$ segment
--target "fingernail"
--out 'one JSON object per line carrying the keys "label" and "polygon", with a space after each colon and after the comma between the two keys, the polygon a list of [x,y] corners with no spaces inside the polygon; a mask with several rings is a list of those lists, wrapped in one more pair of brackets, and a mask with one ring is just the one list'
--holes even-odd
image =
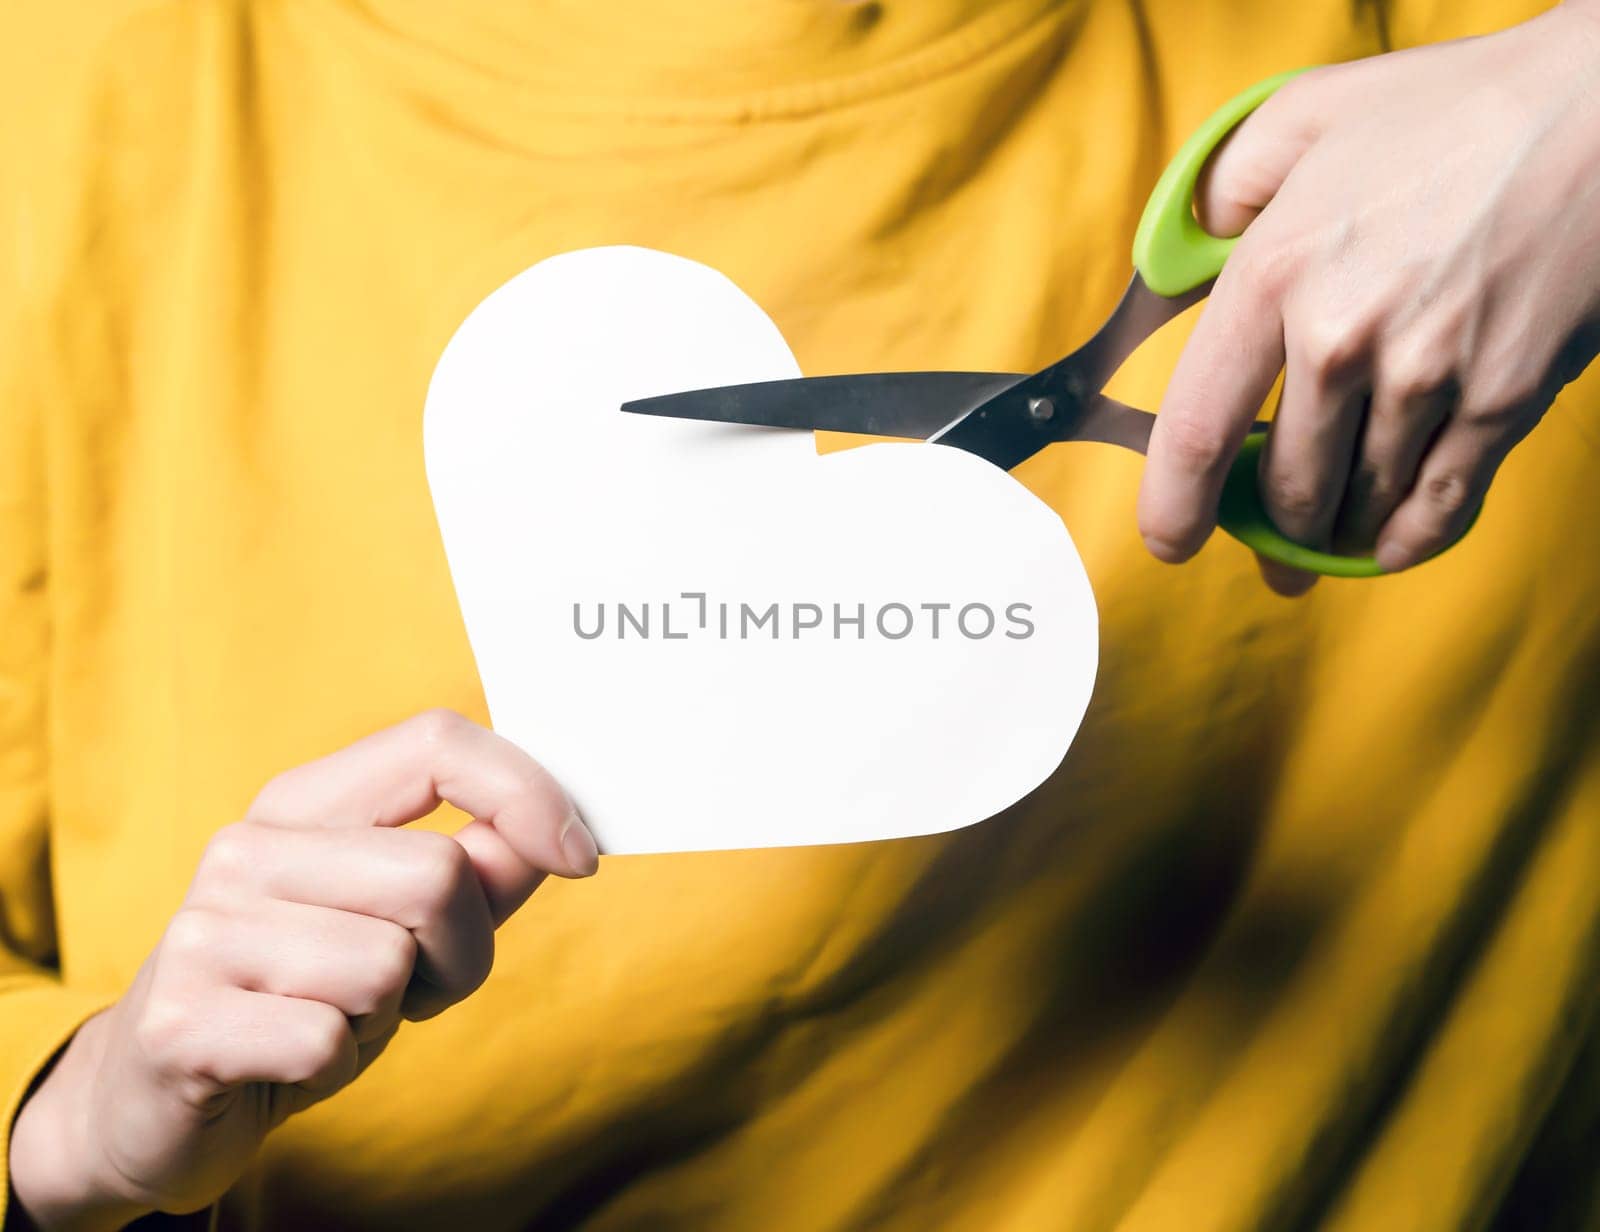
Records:
{"label": "fingernail", "polygon": [[1165,540],[1149,535],[1144,535],[1143,540],[1150,553],[1165,563],[1174,564],[1184,563],[1188,556],[1178,547]]}
{"label": "fingernail", "polygon": [[574,808],[570,812],[559,833],[559,844],[573,876],[586,877],[594,875],[598,870],[599,852],[593,837]]}
{"label": "fingernail", "polygon": [[1318,581],[1317,576],[1283,566],[1277,562],[1258,557],[1258,563],[1262,577],[1270,589],[1281,597],[1297,599],[1308,593]]}
{"label": "fingernail", "polygon": [[1398,572],[1410,567],[1414,562],[1411,552],[1401,545],[1392,543],[1379,543],[1374,554],[1379,567],[1386,573]]}

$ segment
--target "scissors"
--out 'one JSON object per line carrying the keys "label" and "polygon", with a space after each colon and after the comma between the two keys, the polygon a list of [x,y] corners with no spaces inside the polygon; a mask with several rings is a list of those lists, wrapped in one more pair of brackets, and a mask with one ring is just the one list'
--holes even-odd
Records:
{"label": "scissors", "polygon": [[[931,371],[870,373],[758,382],[647,398],[623,403],[624,412],[698,420],[920,439],[973,452],[1007,471],[1055,441],[1096,441],[1146,453],[1156,416],[1105,396],[1103,386],[1146,338],[1207,295],[1237,240],[1208,234],[1194,216],[1193,197],[1201,170],[1222,139],[1301,69],[1261,80],[1216,110],[1181,147],[1152,190],[1134,237],[1132,279],[1118,304],[1094,336],[1071,354],[1033,374]],[[1348,555],[1318,550],[1293,541],[1278,531],[1261,500],[1257,471],[1268,422],[1256,421],[1231,465],[1219,500],[1218,525],[1263,557],[1312,573],[1345,578],[1376,576],[1384,572],[1371,555]]]}

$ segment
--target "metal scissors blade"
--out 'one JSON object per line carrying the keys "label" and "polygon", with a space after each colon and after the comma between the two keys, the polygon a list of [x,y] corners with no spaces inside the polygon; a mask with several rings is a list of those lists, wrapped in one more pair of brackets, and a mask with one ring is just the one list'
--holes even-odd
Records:
{"label": "metal scissors blade", "polygon": [[656,396],[623,403],[623,412],[707,421],[921,439],[931,436],[962,415],[1023,379],[1023,374],[949,371],[871,373],[776,380]]}
{"label": "metal scissors blade", "polygon": [[745,384],[665,395],[624,403],[622,411],[688,419],[922,439],[964,449],[1008,471],[1053,441],[1096,440],[1145,452],[1154,417],[1101,394],[1098,390],[1145,337],[1204,296],[1209,283],[1173,297],[1156,296],[1136,274],[1110,317],[1089,341],[1065,358],[1033,374],[966,372],[893,372],[807,378]]}
{"label": "metal scissors blade", "polygon": [[[1133,239],[1133,275],[1122,298],[1098,331],[1073,353],[1032,375],[959,372],[879,373],[761,383],[649,398],[624,404],[624,411],[693,419],[917,438],[966,450],[1008,470],[1054,441],[1102,441],[1146,453],[1155,417],[1106,396],[1101,390],[1143,340],[1208,294],[1237,240],[1206,234],[1194,214],[1194,190],[1207,159],[1233,128],[1297,73],[1295,69],[1260,81],[1224,104],[1180,147],[1152,190]],[[1372,555],[1345,556],[1296,543],[1279,531],[1262,499],[1256,475],[1267,424],[1256,423],[1229,466],[1218,504],[1218,524],[1260,555],[1298,569],[1342,577],[1372,577],[1384,571]]]}

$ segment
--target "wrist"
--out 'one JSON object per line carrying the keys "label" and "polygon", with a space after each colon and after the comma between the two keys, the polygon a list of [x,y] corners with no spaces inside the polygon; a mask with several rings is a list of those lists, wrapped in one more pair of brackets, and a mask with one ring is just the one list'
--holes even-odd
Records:
{"label": "wrist", "polygon": [[1563,0],[1559,4],[1529,21],[1526,25],[1540,27],[1559,27],[1560,33],[1554,36],[1561,41],[1571,57],[1576,71],[1589,77],[1591,81],[1600,77],[1600,0]]}
{"label": "wrist", "polygon": [[[1563,156],[1555,179],[1571,178],[1559,188],[1564,193],[1588,189],[1600,162],[1600,0],[1565,0],[1557,6],[1504,31],[1507,64],[1515,66],[1504,79],[1513,83],[1511,94],[1518,105],[1517,112],[1529,131]],[[1546,180],[1546,188],[1554,187],[1554,181]]]}
{"label": "wrist", "polygon": [[1562,5],[1544,15],[1560,26],[1552,39],[1560,45],[1561,63],[1571,75],[1568,117],[1568,124],[1577,131],[1577,139],[1592,182],[1595,167],[1600,164],[1600,0],[1566,0]]}
{"label": "wrist", "polygon": [[120,1193],[111,1180],[98,1174],[93,1161],[99,1156],[92,1143],[89,1090],[93,1077],[93,1038],[98,1032],[98,1019],[90,1019],[69,1042],[18,1111],[12,1126],[9,1147],[9,1171],[13,1201],[19,1206],[28,1225],[42,1232],[110,1232],[123,1226],[151,1210]]}

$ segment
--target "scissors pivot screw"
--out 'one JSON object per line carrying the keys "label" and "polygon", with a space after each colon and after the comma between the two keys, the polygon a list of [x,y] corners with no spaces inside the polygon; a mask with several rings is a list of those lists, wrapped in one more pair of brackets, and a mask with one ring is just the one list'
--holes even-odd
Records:
{"label": "scissors pivot screw", "polygon": [[1035,397],[1028,400],[1027,408],[1029,416],[1036,421],[1043,422],[1051,420],[1055,413],[1055,407],[1051,399],[1044,397]]}

